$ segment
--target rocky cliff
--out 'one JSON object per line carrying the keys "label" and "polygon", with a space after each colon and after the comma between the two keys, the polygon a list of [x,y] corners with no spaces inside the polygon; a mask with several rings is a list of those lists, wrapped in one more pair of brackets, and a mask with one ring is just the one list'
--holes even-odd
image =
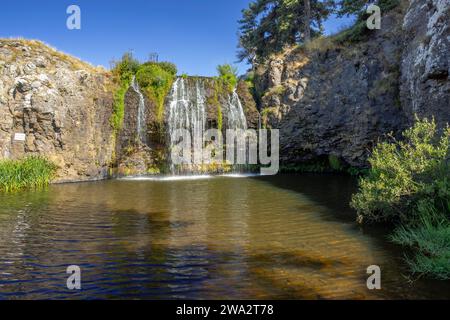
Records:
{"label": "rocky cliff", "polygon": [[283,164],[294,164],[333,156],[352,166],[365,166],[367,157],[372,147],[377,140],[392,131],[397,133],[412,123],[415,112],[420,116],[434,116],[441,125],[450,121],[449,90],[449,20],[450,1],[446,0],[402,1],[398,7],[382,16],[382,26],[380,30],[369,31],[365,40],[354,42],[336,41],[336,37],[317,39],[308,45],[291,48],[255,67],[256,89],[261,93],[260,104],[263,121],[267,126],[280,129],[280,159]]}
{"label": "rocky cliff", "polygon": [[113,153],[114,140],[109,120],[111,116],[113,103],[112,95],[108,92],[111,85],[106,70],[95,68],[79,60],[59,52],[37,41],[17,40],[1,40],[0,41],[0,158],[19,158],[27,154],[43,154],[59,167],[57,181],[67,181],[88,180],[104,178],[108,173],[108,169]]}

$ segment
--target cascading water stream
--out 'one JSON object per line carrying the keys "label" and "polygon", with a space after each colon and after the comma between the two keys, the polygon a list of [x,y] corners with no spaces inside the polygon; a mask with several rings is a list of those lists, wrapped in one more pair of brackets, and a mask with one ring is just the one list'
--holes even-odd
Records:
{"label": "cascading water stream", "polygon": [[[196,80],[195,89],[195,93],[187,85],[185,79],[181,78],[177,78],[172,87],[172,98],[169,107],[169,117],[168,121],[170,141],[170,151],[174,150],[180,138],[177,134],[177,129],[185,129],[190,132],[191,140],[191,160],[197,163],[201,161],[202,153],[202,139],[206,124],[205,99],[204,87]],[[171,173],[179,173],[171,160],[170,165]],[[187,165],[190,172],[196,172],[195,166]]]}
{"label": "cascading water stream", "polygon": [[[206,129],[207,115],[205,102],[207,99],[204,84],[201,80],[197,79],[194,86],[191,79],[177,78],[172,87],[170,104],[169,104],[168,127],[170,143],[169,150],[172,153],[181,154],[178,145],[181,139],[177,131],[179,129],[185,129],[189,131],[191,140],[191,153],[189,156],[193,164],[188,164],[177,167],[170,158],[170,167],[172,174],[178,174],[188,172],[192,174],[199,173],[203,173],[199,165],[203,156],[203,135]],[[225,129],[247,129],[247,123],[240,99],[235,89],[228,97],[228,102],[221,107],[227,120],[225,124]]]}
{"label": "cascading water stream", "polygon": [[134,75],[133,77],[131,85],[131,86],[136,93],[138,94],[139,100],[137,116],[137,133],[136,131],[138,141],[143,144],[146,144],[146,127],[145,102],[144,97],[140,90],[139,85],[136,80]]}
{"label": "cascading water stream", "polygon": [[247,130],[247,121],[243,109],[241,102],[235,88],[229,98],[228,115],[227,113],[228,121],[228,129],[238,129]]}

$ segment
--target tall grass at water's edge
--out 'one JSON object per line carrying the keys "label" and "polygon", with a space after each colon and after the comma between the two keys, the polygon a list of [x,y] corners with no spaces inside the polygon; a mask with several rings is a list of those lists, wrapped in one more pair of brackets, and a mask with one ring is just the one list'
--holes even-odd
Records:
{"label": "tall grass at water's edge", "polygon": [[422,214],[418,223],[414,226],[399,226],[389,238],[392,242],[412,249],[416,254],[412,256],[406,256],[406,262],[413,274],[426,275],[442,280],[446,280],[450,279],[450,221],[432,206],[428,206],[421,210]]}
{"label": "tall grass at water's edge", "polygon": [[0,160],[0,192],[10,192],[32,188],[40,188],[49,184],[54,177],[57,169],[53,163],[41,156],[32,156],[18,160]]}

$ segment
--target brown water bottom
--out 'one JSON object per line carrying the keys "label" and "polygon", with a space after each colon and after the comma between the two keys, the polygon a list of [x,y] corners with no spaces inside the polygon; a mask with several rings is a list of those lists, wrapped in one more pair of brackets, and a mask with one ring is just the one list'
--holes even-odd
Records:
{"label": "brown water bottom", "polygon": [[[0,195],[0,298],[5,299],[186,299],[391,299],[414,298],[450,298],[450,283],[422,279],[410,281],[402,259],[402,253],[385,239],[387,230],[356,226],[353,212],[347,207],[356,182],[348,177],[336,175],[280,175],[273,177],[221,177],[172,180],[115,180],[91,183],[54,185],[42,191]],[[68,291],[66,268],[70,265],[79,265],[82,271],[82,290]],[[368,290],[366,268],[377,264],[381,269],[381,290]]]}

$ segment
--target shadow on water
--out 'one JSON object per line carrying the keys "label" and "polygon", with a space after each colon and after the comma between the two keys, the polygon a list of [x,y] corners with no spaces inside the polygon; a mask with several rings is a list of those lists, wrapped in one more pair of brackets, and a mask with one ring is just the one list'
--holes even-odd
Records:
{"label": "shadow on water", "polygon": [[313,174],[305,173],[303,174],[280,174],[273,176],[269,176],[253,177],[255,179],[269,183],[279,188],[290,190],[305,195],[313,201],[323,205],[332,210],[333,214],[328,216],[328,218],[335,219],[342,221],[355,221],[355,211],[351,209],[349,205],[352,194],[357,191],[357,178],[343,174]]}
{"label": "shadow on water", "polygon": [[[388,224],[377,224],[359,225],[355,222],[356,212],[350,206],[352,195],[358,191],[358,178],[344,174],[325,174],[305,173],[303,174],[279,174],[275,176],[270,176],[254,177],[254,179],[268,183],[279,188],[284,189],[304,195],[315,202],[323,206],[327,209],[325,214],[321,215],[322,219],[352,224],[353,229],[366,236],[369,236],[377,245],[388,253],[392,265],[398,266],[398,272],[395,276],[399,282],[404,282],[404,286],[405,292],[412,292],[401,297],[418,298],[413,291],[422,290],[429,293],[432,298],[450,299],[450,281],[443,281],[431,279],[421,279],[413,276],[407,271],[405,260],[408,253],[403,248],[392,243],[388,240],[388,235],[393,231],[394,227]],[[317,261],[312,262],[317,266]],[[284,259],[284,261],[290,261],[290,259]]]}

